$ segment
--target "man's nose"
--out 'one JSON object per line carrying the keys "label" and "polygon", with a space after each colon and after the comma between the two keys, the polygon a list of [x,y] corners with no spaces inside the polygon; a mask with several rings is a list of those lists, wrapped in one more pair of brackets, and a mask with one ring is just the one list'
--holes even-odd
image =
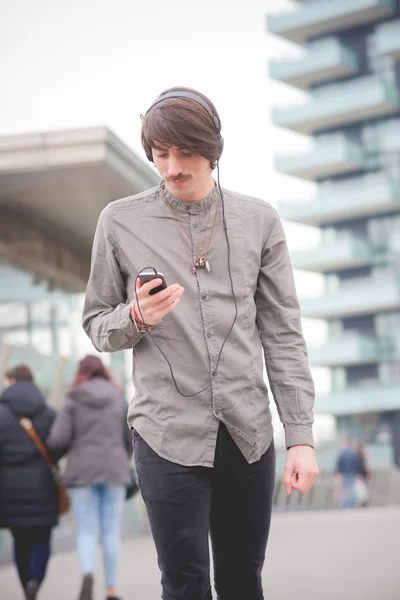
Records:
{"label": "man's nose", "polygon": [[169,160],[168,167],[168,172],[169,176],[174,177],[178,176],[182,171],[182,167],[180,162],[177,158],[173,157],[172,156]]}

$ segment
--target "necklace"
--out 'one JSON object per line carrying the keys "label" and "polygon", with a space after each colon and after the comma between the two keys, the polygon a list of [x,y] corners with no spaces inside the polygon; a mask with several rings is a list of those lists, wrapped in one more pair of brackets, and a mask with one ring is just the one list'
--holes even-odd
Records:
{"label": "necklace", "polygon": [[[190,232],[187,231],[176,217],[171,207],[166,199],[163,188],[160,188],[162,199],[169,209],[172,215],[174,222],[178,227],[180,233],[187,253],[191,263],[191,270],[194,275],[198,269],[205,269],[208,273],[212,270],[207,256],[209,251],[214,230],[218,211],[219,202],[216,203],[216,209],[208,243],[205,253],[203,249],[204,238],[200,246],[197,246],[194,242]],[[190,242],[192,252],[192,256],[189,256],[187,245],[187,241],[183,235],[184,233]],[[206,228],[207,231],[211,211],[210,210],[208,217]],[[193,251],[195,251],[196,259],[197,260],[193,261]]]}

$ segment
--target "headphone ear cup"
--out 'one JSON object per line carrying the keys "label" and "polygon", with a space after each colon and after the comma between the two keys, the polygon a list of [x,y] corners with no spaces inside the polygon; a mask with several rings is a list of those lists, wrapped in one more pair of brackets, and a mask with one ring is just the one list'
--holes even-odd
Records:
{"label": "headphone ear cup", "polygon": [[223,151],[224,145],[224,140],[220,135],[219,140],[219,148],[220,156],[221,156]]}

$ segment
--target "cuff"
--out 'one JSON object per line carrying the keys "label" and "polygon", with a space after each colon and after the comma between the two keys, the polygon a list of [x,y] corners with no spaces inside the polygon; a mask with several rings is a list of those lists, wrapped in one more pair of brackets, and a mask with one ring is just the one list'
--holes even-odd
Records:
{"label": "cuff", "polygon": [[126,309],[122,311],[120,327],[128,339],[139,339],[143,337],[143,333],[139,331],[135,323],[131,318],[129,310],[129,306]]}
{"label": "cuff", "polygon": [[285,434],[286,448],[288,449],[293,446],[301,445],[305,445],[310,446],[314,449],[314,443],[312,430],[312,426],[303,425],[301,426],[291,426],[285,427]]}

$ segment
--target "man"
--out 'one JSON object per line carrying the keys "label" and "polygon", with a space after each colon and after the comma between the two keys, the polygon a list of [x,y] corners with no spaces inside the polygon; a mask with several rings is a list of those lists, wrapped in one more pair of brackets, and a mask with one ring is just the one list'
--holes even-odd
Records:
{"label": "man", "polygon": [[356,480],[364,481],[362,459],[359,453],[354,449],[352,441],[348,438],[343,439],[343,446],[338,456],[335,473],[335,477],[339,485],[340,491],[339,504],[340,508],[354,508],[357,502],[356,493]]}
{"label": "man", "polygon": [[[135,396],[129,408],[128,420],[133,432],[136,465],[158,555],[164,600],[210,600],[212,596],[209,571],[208,534],[212,541],[215,587],[219,600],[259,600],[263,598],[261,576],[269,530],[274,482],[274,446],[268,395],[263,376],[262,355],[264,351],[270,384],[286,433],[288,451],[285,473],[285,490],[308,491],[318,472],[313,448],[312,427],[313,386],[300,324],[300,314],[284,235],[278,215],[268,203],[220,188],[211,175],[222,153],[221,125],[214,105],[203,95],[188,88],[173,88],[162,93],[142,119],[142,143],[148,159],[154,163],[162,179],[159,187],[109,204],[100,216],[93,247],[92,266],[84,309],[84,328],[99,351],[116,351],[133,347]],[[169,286],[153,295],[148,292],[161,284],[161,278],[142,284],[135,276],[147,266],[162,272]]]}

